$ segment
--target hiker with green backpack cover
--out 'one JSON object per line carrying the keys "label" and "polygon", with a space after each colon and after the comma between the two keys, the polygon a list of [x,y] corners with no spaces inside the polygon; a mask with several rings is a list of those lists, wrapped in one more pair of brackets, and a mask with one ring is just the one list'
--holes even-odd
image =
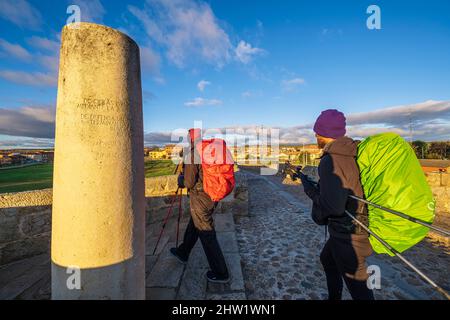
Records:
{"label": "hiker with green backpack cover", "polygon": [[[359,178],[363,191],[362,196],[359,189],[348,189],[346,207],[340,217],[348,217],[355,226],[369,233],[369,242],[376,253],[397,256],[431,285],[448,299],[450,298],[447,292],[436,284],[400,254],[422,240],[431,228],[448,236],[448,231],[432,225],[434,217],[434,199],[423,172],[413,150],[407,142],[395,133],[382,133],[367,138],[361,143],[353,141],[357,148],[349,148],[351,139],[341,136],[345,134],[345,116],[336,110],[325,110],[319,117],[314,127],[319,146],[324,149],[319,169],[319,185],[313,182],[301,172],[301,168],[287,168],[297,177],[301,179],[306,193],[313,199],[313,207],[312,218],[319,224],[317,207],[326,208],[331,204],[340,204],[334,200],[345,193],[339,187],[339,183],[329,185],[324,189],[325,183],[330,183],[330,178],[324,179],[330,171],[327,159],[332,158],[332,174],[338,175],[343,185],[353,178],[354,170],[342,167],[342,163],[354,163],[345,161],[339,156],[353,157],[359,171]],[[330,284],[330,271],[326,274],[331,299],[336,292],[336,285]],[[358,205],[356,211],[349,207],[350,201],[358,201]],[[334,237],[331,230],[330,238],[321,255],[322,260],[330,241]],[[354,295],[345,273],[343,277],[354,299]],[[369,206],[361,216],[359,208],[367,203]],[[329,199],[333,188],[337,188],[333,198]],[[357,250],[352,239],[354,250],[358,257]],[[337,222],[332,216],[331,222]],[[347,145],[347,152],[343,152]],[[337,206],[338,211],[343,210]],[[340,251],[334,248],[335,252]]]}
{"label": "hiker with green backpack cover", "polygon": [[313,200],[312,218],[318,225],[327,225],[330,235],[321,253],[320,258],[326,275],[328,291],[328,300],[338,300],[342,298],[343,283],[344,281],[353,299],[358,300],[374,300],[373,291],[366,284],[368,277],[365,260],[373,251],[368,237],[368,233],[345,214],[346,210],[350,211],[361,221],[368,223],[367,205],[348,197],[352,195],[364,197],[363,189],[360,181],[358,166],[356,162],[357,150],[357,142],[345,136],[345,116],[337,110],[325,110],[318,118],[314,126],[319,148],[324,149],[318,169],[320,181],[317,187],[304,174],[299,174],[305,193]]}

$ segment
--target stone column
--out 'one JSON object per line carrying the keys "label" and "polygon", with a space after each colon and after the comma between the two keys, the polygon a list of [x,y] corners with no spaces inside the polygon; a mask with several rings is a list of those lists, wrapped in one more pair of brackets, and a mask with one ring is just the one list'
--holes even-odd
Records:
{"label": "stone column", "polygon": [[77,29],[66,25],[62,32],[56,118],[51,252],[52,260],[52,299],[145,299],[145,200],[142,102],[139,49],[134,41],[120,32],[104,26],[82,22]]}

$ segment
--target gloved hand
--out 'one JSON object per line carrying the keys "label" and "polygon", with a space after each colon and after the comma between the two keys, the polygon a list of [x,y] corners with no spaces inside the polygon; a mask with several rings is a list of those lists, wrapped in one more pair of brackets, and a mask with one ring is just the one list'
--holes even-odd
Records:
{"label": "gloved hand", "polygon": [[304,174],[301,172],[299,172],[297,176],[301,181],[303,185],[306,184],[310,184],[311,182],[309,180],[308,176]]}
{"label": "gloved hand", "polygon": [[310,180],[307,175],[306,175],[301,172],[299,173],[299,177],[301,181],[304,188],[304,192],[311,198],[318,192],[318,190],[315,186]]}
{"label": "gloved hand", "polygon": [[178,184],[178,188],[182,189],[185,188],[184,183],[184,176],[183,174],[179,174],[177,182]]}

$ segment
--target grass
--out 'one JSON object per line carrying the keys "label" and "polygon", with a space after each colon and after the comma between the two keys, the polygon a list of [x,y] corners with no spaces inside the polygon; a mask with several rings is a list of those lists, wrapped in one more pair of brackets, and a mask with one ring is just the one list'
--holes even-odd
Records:
{"label": "grass", "polygon": [[150,177],[163,176],[170,175],[174,174],[174,173],[176,166],[172,161],[173,160],[146,160],[145,163],[145,177],[149,178]]}
{"label": "grass", "polygon": [[17,192],[23,191],[43,189],[52,187],[53,169],[53,164],[40,164],[31,166],[19,168],[0,169],[0,193]]}
{"label": "grass", "polygon": [[[40,164],[19,168],[9,168],[0,170],[0,193],[5,193],[26,191],[43,189],[52,187],[53,181],[53,164]],[[171,160],[145,160],[145,177],[152,177],[169,175],[173,174],[176,167]]]}

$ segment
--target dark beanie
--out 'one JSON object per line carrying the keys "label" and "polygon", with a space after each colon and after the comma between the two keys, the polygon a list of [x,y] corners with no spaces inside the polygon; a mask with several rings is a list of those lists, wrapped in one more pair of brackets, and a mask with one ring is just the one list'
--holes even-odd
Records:
{"label": "dark beanie", "polygon": [[324,111],[323,111],[317,119],[315,123],[313,128],[314,132],[321,136],[331,138],[337,139],[337,138],[345,136],[346,132],[346,119],[343,113],[335,109],[329,109]]}

